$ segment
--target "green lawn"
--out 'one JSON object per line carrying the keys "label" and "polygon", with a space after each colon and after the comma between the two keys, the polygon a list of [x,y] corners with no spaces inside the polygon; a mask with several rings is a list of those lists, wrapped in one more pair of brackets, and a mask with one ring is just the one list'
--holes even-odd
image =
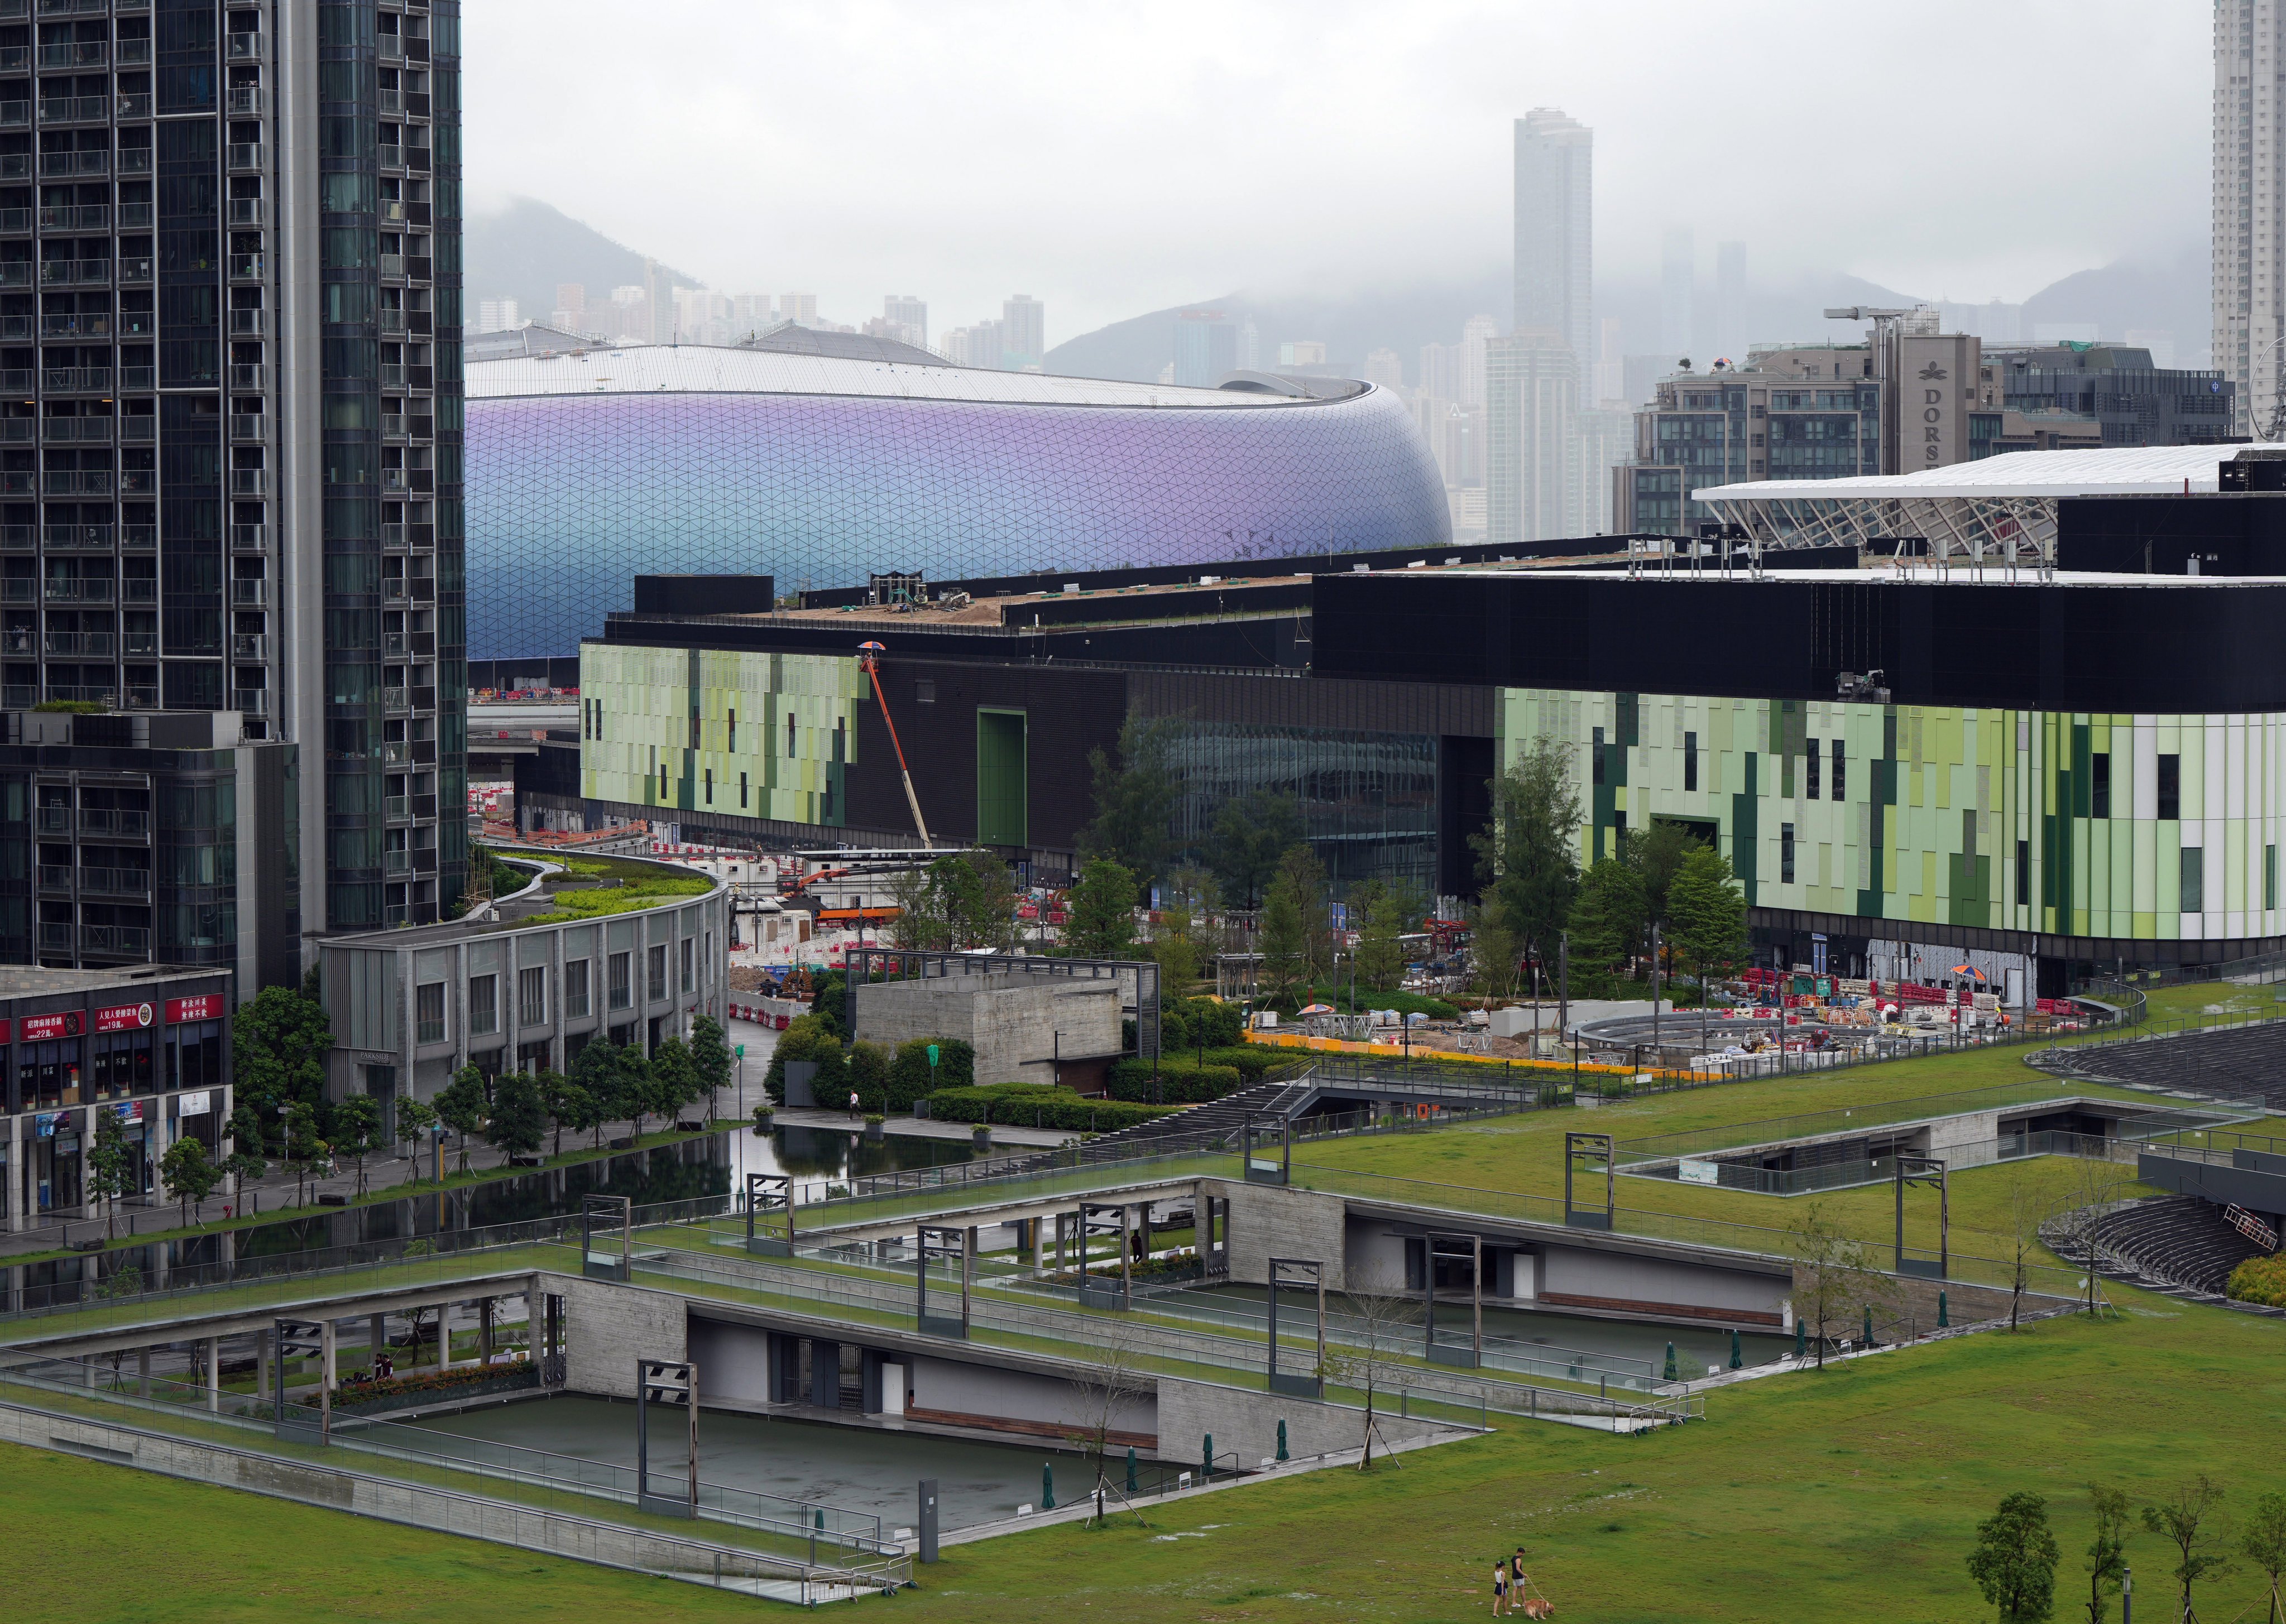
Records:
{"label": "green lawn", "polygon": [[[2059,1617],[2069,1616],[2089,1524],[2083,1485],[2091,1479],[2121,1486],[2140,1504],[2200,1469],[2224,1481],[2239,1512],[2263,1489],[2286,1490],[2286,1324],[2127,1294],[2124,1319],[2046,1322],[2017,1336],[1990,1333],[1715,1393],[1707,1421],[1635,1440],[1529,1424],[1407,1458],[1401,1469],[1327,1472],[1196,1499],[1154,1514],[1150,1528],[1056,1529],[950,1549],[893,1608],[950,1620],[1460,1620],[1486,1607],[1480,1570],[1519,1542],[1562,1618],[1608,1621],[1825,1618],[1906,1623],[1989,1618],[1962,1567],[1975,1522],[2006,1492],[2046,1494],[2068,1562],[2060,1574]],[[704,1617],[747,1603],[508,1551],[20,1449],[0,1453],[0,1514],[16,1532],[10,1613],[28,1620],[428,1619],[439,1611],[524,1619]],[[2137,1531],[2128,1547],[2147,1613],[2165,1606],[2165,1560],[2158,1539]],[[2200,1594],[2202,1616],[2229,1620],[2260,1594],[2244,1566]],[[163,1529],[129,1561],[83,1560],[100,1528]]]}

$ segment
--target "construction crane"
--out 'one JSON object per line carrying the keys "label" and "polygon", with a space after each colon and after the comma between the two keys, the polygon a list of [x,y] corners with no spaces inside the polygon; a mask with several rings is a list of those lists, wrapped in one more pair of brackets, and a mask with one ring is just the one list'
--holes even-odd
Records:
{"label": "construction crane", "polygon": [[858,655],[861,669],[869,676],[898,761],[905,795],[925,851],[933,849],[933,843],[924,820],[913,784],[879,680],[878,671],[879,657],[887,650],[879,641],[869,640],[861,644]]}

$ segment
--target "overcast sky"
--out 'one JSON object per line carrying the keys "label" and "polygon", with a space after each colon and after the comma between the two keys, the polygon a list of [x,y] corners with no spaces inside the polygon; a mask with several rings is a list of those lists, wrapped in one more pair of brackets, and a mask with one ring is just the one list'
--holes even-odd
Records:
{"label": "overcast sky", "polygon": [[1596,130],[1597,279],[1655,279],[1663,228],[1692,225],[1705,266],[1717,238],[1746,239],[1756,281],[1833,269],[1933,296],[2018,301],[2059,276],[2121,257],[2170,257],[2207,231],[2211,7],[2190,0],[1923,0],[1912,7],[1817,0],[1581,0],[1475,6],[1414,1],[1030,5],[846,0],[487,0],[464,8],[466,161],[472,208],[529,194],[728,291],[816,291],[829,318],[862,321],[894,290],[929,300],[932,333],[992,314],[1013,290],[1045,300],[1051,344],[1126,315],[1234,290],[1340,289],[1462,278],[1509,263],[1512,119],[1538,106],[1559,106]]}

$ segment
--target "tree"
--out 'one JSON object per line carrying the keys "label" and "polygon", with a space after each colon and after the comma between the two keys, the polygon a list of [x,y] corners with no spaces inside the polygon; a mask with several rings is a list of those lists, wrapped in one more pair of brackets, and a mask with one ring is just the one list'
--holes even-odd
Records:
{"label": "tree", "polygon": [[185,1228],[193,1221],[193,1215],[219,1182],[225,1171],[223,1165],[210,1159],[201,1141],[187,1134],[178,1140],[160,1157],[159,1173],[167,1190],[182,1206],[181,1221]]}
{"label": "tree", "polygon": [[566,1077],[552,1070],[541,1070],[533,1076],[553,1135],[550,1155],[561,1157],[563,1134],[566,1129],[573,1126],[578,1115],[572,1096],[575,1087]]}
{"label": "tree", "polygon": [[1128,870],[1115,862],[1099,858],[1085,864],[1068,898],[1068,918],[1063,937],[1073,957],[1103,960],[1131,957],[1133,950],[1135,878]]}
{"label": "tree", "polygon": [[325,1097],[325,1055],[334,1046],[334,1037],[323,1007],[311,992],[271,985],[240,1008],[233,1023],[233,1057],[237,1100],[253,1105],[264,1120],[275,1115],[278,1106],[298,1102],[314,1107]]}
{"label": "tree", "polygon": [[240,1102],[232,1112],[226,1129],[233,1148],[225,1160],[225,1165],[235,1181],[235,1189],[241,1196],[248,1181],[259,1178],[267,1171],[268,1163],[264,1152],[263,1121],[253,1106]]}
{"label": "tree", "polygon": [[395,1110],[396,1139],[406,1148],[409,1167],[408,1183],[419,1181],[421,1150],[430,1141],[438,1120],[436,1110],[430,1102],[411,1097],[398,1100]]}
{"label": "tree", "polygon": [[486,1140],[506,1157],[535,1155],[546,1142],[548,1118],[544,1098],[536,1079],[530,1072],[517,1071],[505,1074],[497,1082],[485,1130]]}
{"label": "tree", "polygon": [[1177,725],[1171,718],[1143,719],[1131,715],[1123,724],[1116,745],[1116,765],[1099,746],[1087,755],[1095,815],[1078,833],[1077,847],[1084,860],[1110,860],[1137,877],[1139,906],[1142,889],[1163,870],[1173,849],[1170,830],[1178,787],[1168,759]]}
{"label": "tree", "polygon": [[[1366,898],[1354,958],[1357,975],[1377,991],[1386,991],[1397,982],[1404,971],[1406,954],[1401,938],[1408,922],[1404,899],[1386,886],[1376,886]],[[1354,911],[1359,903],[1353,892],[1351,906]]]}
{"label": "tree", "polygon": [[1196,921],[1186,898],[1174,898],[1161,912],[1160,922],[1155,927],[1148,952],[1160,967],[1163,989],[1186,987],[1197,981],[1201,974],[1201,957]]}
{"label": "tree", "polygon": [[439,1122],[457,1136],[461,1173],[469,1172],[469,1139],[483,1126],[489,1106],[482,1074],[474,1064],[462,1066],[435,1098],[434,1108]]}
{"label": "tree", "polygon": [[1273,883],[1273,890],[1282,884],[1289,890],[1300,915],[1304,980],[1313,985],[1331,973],[1333,950],[1328,877],[1314,851],[1305,843],[1297,843],[1281,856],[1278,875]]}
{"label": "tree", "polygon": [[1106,1322],[1082,1373],[1070,1379],[1078,1413],[1076,1425],[1068,1430],[1066,1436],[1094,1463],[1097,1479],[1094,1493],[1100,1518],[1111,1434],[1119,1430],[1118,1423],[1154,1394],[1156,1384],[1145,1367],[1144,1350],[1135,1330],[1125,1324]]}
{"label": "tree", "polygon": [[572,1124],[575,1131],[594,1134],[594,1149],[602,1149],[602,1128],[614,1119],[621,1087],[618,1076],[626,1052],[619,1046],[604,1041],[593,1041],[584,1047],[574,1060],[570,1081],[583,1097],[572,1102],[578,1109],[577,1118]]}
{"label": "tree", "polygon": [[858,1094],[863,1110],[887,1114],[889,1109],[888,1083],[893,1055],[887,1046],[877,1042],[861,1040],[852,1044],[847,1054],[847,1088]]}
{"label": "tree", "polygon": [[1745,954],[1746,945],[1745,898],[1727,859],[1712,847],[1696,844],[1687,854],[1668,889],[1669,938],[1692,973],[1703,977],[1729,969]]}
{"label": "tree", "polygon": [[296,1170],[297,1183],[296,1205],[306,1204],[306,1181],[315,1164],[325,1157],[330,1147],[319,1137],[317,1113],[310,1103],[297,1101],[288,1106],[284,1120],[284,1157]]}
{"label": "tree", "polygon": [[2097,1527],[2085,1565],[2092,1583],[2087,1606],[2088,1624],[2105,1624],[2110,1596],[2119,1594],[2124,1572],[2124,1541],[2129,1512],[2128,1500],[2123,1491],[2092,1483],[2088,1485]]}
{"label": "tree", "polygon": [[1629,957],[1640,943],[1649,916],[1643,876],[1634,865],[1608,858],[1596,861],[1587,869],[1567,920],[1573,959],[1582,968],[1608,968]]}
{"label": "tree", "polygon": [[1260,915],[1259,947],[1264,975],[1279,1003],[1288,1002],[1295,987],[1308,979],[1309,960],[1305,898],[1299,894],[1289,873],[1283,867],[1271,883]]}
{"label": "tree", "polygon": [[695,1017],[689,1043],[690,1056],[701,1090],[707,1098],[709,1121],[715,1118],[717,1093],[732,1082],[735,1059],[722,1026],[710,1016],[702,1014]]}
{"label": "tree", "polygon": [[1304,840],[1305,832],[1298,806],[1293,798],[1257,790],[1247,796],[1226,801],[1217,809],[1206,843],[1206,859],[1226,898],[1251,911],[1275,872],[1283,852]]}
{"label": "tree", "polygon": [[1478,990],[1490,996],[1508,996],[1517,986],[1523,946],[1516,933],[1509,926],[1497,899],[1477,909],[1470,925],[1470,962],[1473,982]]}
{"label": "tree", "polygon": [[979,878],[974,902],[974,912],[971,925],[972,945],[1002,952],[1013,951],[1021,939],[1021,926],[1016,917],[1019,898],[1012,870],[1007,863],[988,853],[974,853],[970,859]]}
{"label": "tree", "polygon": [[660,1042],[649,1067],[649,1099],[652,1110],[668,1121],[676,1118],[683,1107],[695,1102],[706,1091],[688,1043],[682,1037],[671,1037]]}
{"label": "tree", "polygon": [[2051,1202],[2038,1163],[2020,1162],[2012,1166],[2006,1195],[2011,1299],[2010,1329],[2013,1333],[2020,1329],[2022,1305],[2040,1247],[2038,1228]]}
{"label": "tree", "polygon": [[1691,852],[1704,844],[1686,826],[1670,820],[1654,818],[1647,828],[1628,839],[1622,859],[1638,876],[1644,909],[1644,922],[1670,920],[1669,887]]}
{"label": "tree", "polygon": [[1490,899],[1497,899],[1506,922],[1528,948],[1545,951],[1567,920],[1579,883],[1577,838],[1582,818],[1565,748],[1551,738],[1540,738],[1493,785],[1494,819],[1472,841]]}
{"label": "tree", "polygon": [[1865,1244],[1845,1235],[1823,1202],[1810,1204],[1791,1230],[1796,1262],[1794,1273],[1794,1313],[1816,1339],[1818,1367],[1823,1369],[1827,1341],[1863,1310],[1894,1300],[1896,1289]]}
{"label": "tree", "polygon": [[85,1157],[87,1193],[106,1204],[107,1236],[115,1233],[115,1207],[118,1199],[132,1189],[134,1157],[117,1110],[107,1104],[96,1107],[93,1145]]}
{"label": "tree", "polygon": [[382,1136],[382,1118],[379,1102],[367,1094],[359,1094],[345,1098],[335,1110],[333,1131],[335,1147],[353,1159],[356,1172],[356,1192],[361,1197],[366,1192],[366,1158],[381,1142]]}
{"label": "tree", "polygon": [[1977,1544],[1967,1558],[1967,1568],[2003,1624],[2038,1624],[2052,1615],[2054,1571],[2060,1557],[2059,1547],[2047,1524],[2043,1496],[2021,1491],[2004,1496],[1993,1516],[1977,1525]]}
{"label": "tree", "polygon": [[983,898],[982,875],[966,854],[950,854],[937,859],[928,867],[929,882],[936,896],[938,910],[946,923],[946,945],[956,949],[976,945]]}
{"label": "tree", "polygon": [[2177,1547],[2180,1559],[2171,1573],[2180,1586],[2179,1621],[2192,1619],[2192,1590],[2198,1581],[2227,1573],[2229,1562],[2222,1549],[2225,1533],[2212,1525],[2221,1520],[2218,1510],[2226,1491],[2203,1472],[2180,1486],[2166,1500],[2142,1507],[2140,1518],[2148,1531],[2165,1537]]}
{"label": "tree", "polygon": [[898,947],[910,950],[942,950],[950,946],[950,929],[937,892],[926,868],[915,867],[901,871],[892,882],[892,898],[899,913],[889,931]]}
{"label": "tree", "polygon": [[[1342,1343],[1328,1342],[1323,1381],[1352,1387],[1362,1395],[1360,1471],[1370,1466],[1372,1443],[1377,1436],[1376,1408],[1380,1392],[1401,1377],[1408,1353],[1419,1339],[1422,1305],[1414,1298],[1352,1292],[1348,1298],[1352,1312]],[[1384,1440],[1384,1455],[1395,1461]]]}
{"label": "tree", "polygon": [[2278,1624],[2286,1615],[2286,1603],[2282,1603],[2281,1589],[2282,1573],[2286,1573],[2286,1495],[2267,1491],[2258,1497],[2251,1519],[2240,1536],[2240,1551],[2265,1575],[2268,1582],[2268,1606],[2266,1624]]}

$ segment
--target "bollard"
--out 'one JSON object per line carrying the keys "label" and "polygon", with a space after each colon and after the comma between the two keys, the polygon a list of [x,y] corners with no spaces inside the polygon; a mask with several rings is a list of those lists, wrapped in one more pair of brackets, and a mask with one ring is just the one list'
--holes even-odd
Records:
{"label": "bollard", "polygon": [[1137,1451],[1131,1445],[1127,1450],[1126,1460],[1126,1491],[1131,1495],[1139,1493]]}
{"label": "bollard", "polygon": [[1863,1347],[1870,1348],[1873,1342],[1872,1318],[1869,1303],[1864,1308]]}
{"label": "bollard", "polygon": [[1939,1294],[1937,1324],[1939,1329],[1949,1328],[1949,1310],[1946,1292],[1941,1290]]}
{"label": "bollard", "polygon": [[1052,1463],[1043,1463],[1042,1510],[1052,1510],[1056,1505],[1054,1495]]}
{"label": "bollard", "polygon": [[1289,1460],[1287,1421],[1281,1417],[1277,1426],[1277,1445],[1275,1459],[1282,1463]]}
{"label": "bollard", "polygon": [[1742,1350],[1740,1334],[1734,1327],[1731,1331],[1731,1347],[1729,1369],[1737,1369],[1743,1368]]}
{"label": "bollard", "polygon": [[1214,1451],[1212,1433],[1204,1434],[1202,1451],[1202,1481],[1210,1479],[1213,1468]]}
{"label": "bollard", "polygon": [[1671,1340],[1666,1344],[1666,1354],[1663,1375],[1663,1379],[1669,1382],[1675,1381],[1678,1377],[1678,1370],[1675,1345]]}
{"label": "bollard", "polygon": [[1796,1335],[1795,1338],[1794,1357],[1799,1361],[1807,1355],[1806,1335],[1806,1323],[1797,1317],[1795,1323]]}

